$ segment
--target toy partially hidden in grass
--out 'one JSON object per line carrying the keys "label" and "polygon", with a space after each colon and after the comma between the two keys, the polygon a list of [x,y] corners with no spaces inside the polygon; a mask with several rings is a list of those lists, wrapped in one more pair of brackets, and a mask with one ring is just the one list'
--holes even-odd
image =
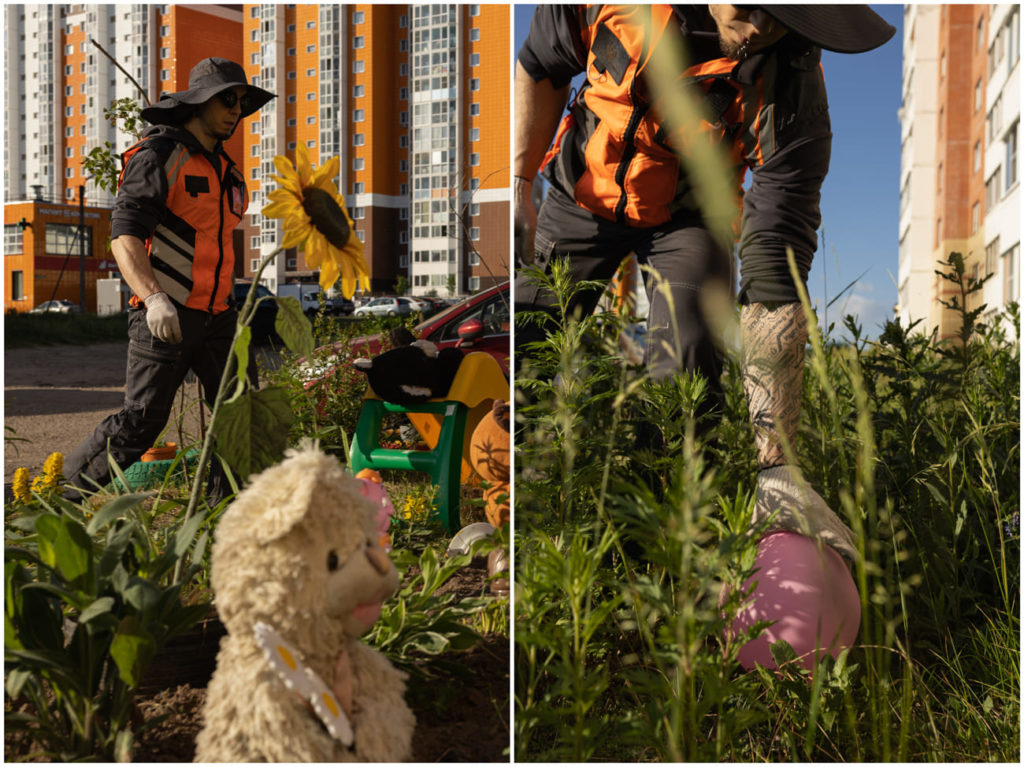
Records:
{"label": "toy partially hidden in grass", "polygon": [[371,359],[359,358],[352,363],[357,369],[367,374],[370,387],[384,401],[402,405],[409,405],[443,397],[448,393],[463,357],[463,352],[456,348],[448,348],[439,352],[436,344],[425,340],[417,340],[407,331],[396,339],[404,343]]}
{"label": "toy partially hidden in grass", "polygon": [[743,668],[752,669],[757,664],[773,669],[777,667],[769,646],[781,639],[789,643],[805,668],[812,668],[817,657],[826,652],[837,658],[841,650],[852,645],[858,633],[861,616],[860,598],[847,566],[835,550],[796,533],[775,531],[759,541],[755,565],[757,571],[744,586],[744,591],[756,582],[750,598],[739,611],[732,625],[732,633],[737,636],[758,621],[775,621],[758,638],[747,643],[740,649],[738,657]]}

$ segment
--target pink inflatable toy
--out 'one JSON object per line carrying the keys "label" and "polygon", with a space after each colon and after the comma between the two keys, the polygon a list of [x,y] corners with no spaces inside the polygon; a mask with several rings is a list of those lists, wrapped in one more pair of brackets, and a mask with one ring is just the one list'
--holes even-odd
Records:
{"label": "pink inflatable toy", "polygon": [[771,669],[777,668],[769,648],[773,642],[784,639],[792,646],[804,667],[810,670],[822,648],[836,658],[841,650],[852,645],[858,633],[861,615],[859,594],[848,569],[837,552],[806,537],[791,532],[776,532],[766,536],[759,542],[755,565],[758,571],[744,586],[748,589],[752,580],[757,582],[749,600],[744,604],[732,624],[734,636],[760,620],[775,621],[762,635],[741,648],[738,657],[742,666],[748,670],[759,664]]}
{"label": "pink inflatable toy", "polygon": [[364,469],[357,473],[356,478],[362,481],[361,494],[375,504],[377,511],[376,519],[378,536],[382,546],[389,552],[392,548],[388,533],[391,517],[395,515],[395,510],[384,487],[379,473],[372,469]]}

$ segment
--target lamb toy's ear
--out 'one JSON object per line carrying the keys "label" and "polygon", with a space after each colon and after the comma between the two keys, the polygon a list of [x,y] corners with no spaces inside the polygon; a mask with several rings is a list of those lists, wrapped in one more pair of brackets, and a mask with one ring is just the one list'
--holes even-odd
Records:
{"label": "lamb toy's ear", "polygon": [[252,535],[261,543],[269,543],[286,535],[303,520],[309,507],[309,500],[315,486],[324,481],[331,469],[336,469],[336,459],[321,453],[310,445],[304,445],[300,449],[287,451],[285,461],[267,469],[255,478],[251,485],[243,491],[234,505],[245,507],[241,511],[244,522],[252,531]]}

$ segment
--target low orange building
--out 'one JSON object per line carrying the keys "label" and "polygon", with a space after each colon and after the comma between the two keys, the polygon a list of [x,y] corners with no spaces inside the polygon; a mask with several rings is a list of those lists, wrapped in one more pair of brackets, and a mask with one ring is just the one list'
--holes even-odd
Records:
{"label": "low orange building", "polygon": [[81,214],[84,220],[85,238],[85,294],[86,310],[91,313],[97,312],[96,279],[110,276],[117,268],[108,248],[110,233],[110,209],[85,206],[82,212],[76,204],[59,204],[35,201],[8,202],[4,207],[4,297],[5,311],[25,312],[48,300],[63,299],[79,304],[80,298],[80,265],[82,258],[82,242],[78,235]]}

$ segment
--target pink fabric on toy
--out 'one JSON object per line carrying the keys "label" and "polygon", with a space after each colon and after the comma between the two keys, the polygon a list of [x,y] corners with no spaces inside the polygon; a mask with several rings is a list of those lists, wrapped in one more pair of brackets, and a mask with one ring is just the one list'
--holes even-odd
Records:
{"label": "pink fabric on toy", "polygon": [[377,531],[382,545],[386,551],[391,551],[390,539],[387,532],[389,527],[391,518],[396,512],[384,487],[379,473],[372,469],[362,469],[355,477],[361,481],[361,493],[377,507]]}
{"label": "pink fabric on toy", "polygon": [[848,569],[837,552],[806,537],[790,532],[774,532],[759,541],[755,565],[758,571],[744,586],[748,589],[752,580],[757,582],[750,598],[740,610],[733,623],[734,634],[744,630],[759,620],[776,621],[761,636],[741,647],[738,658],[743,668],[752,669],[756,662],[770,669],[777,668],[769,648],[773,642],[784,639],[792,646],[804,667],[810,669],[822,648],[836,658],[841,650],[852,645],[858,633],[861,615],[859,594]]}

